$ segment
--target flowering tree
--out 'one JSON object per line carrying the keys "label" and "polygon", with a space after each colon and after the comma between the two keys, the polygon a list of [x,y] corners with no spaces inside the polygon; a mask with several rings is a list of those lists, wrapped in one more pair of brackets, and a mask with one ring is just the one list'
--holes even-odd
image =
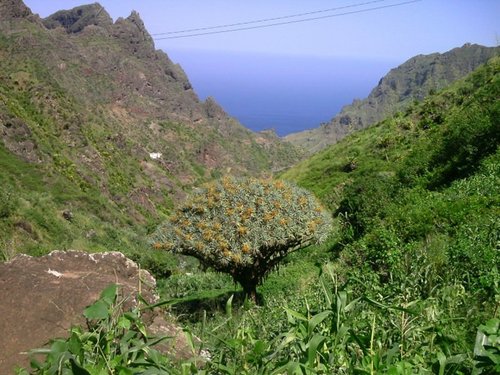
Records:
{"label": "flowering tree", "polygon": [[176,210],[168,221],[160,225],[153,236],[153,246],[158,249],[162,249],[196,257],[204,264],[218,271],[228,273],[240,284],[248,297],[256,302],[256,287],[260,284],[267,273],[290,252],[324,240],[331,230],[331,219],[312,194],[285,181],[275,180],[241,179],[226,176],[220,180],[206,185],[194,193],[183,206]]}

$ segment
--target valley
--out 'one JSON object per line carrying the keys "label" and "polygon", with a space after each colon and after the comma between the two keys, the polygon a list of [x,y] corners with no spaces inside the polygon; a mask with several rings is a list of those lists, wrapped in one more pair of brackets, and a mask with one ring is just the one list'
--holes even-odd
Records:
{"label": "valley", "polygon": [[[75,313],[75,322],[87,322],[47,346],[39,360],[30,364],[25,353],[19,361],[0,357],[0,372],[26,374],[490,374],[500,372],[500,151],[500,48],[467,44],[442,54],[419,55],[388,72],[366,98],[346,106],[328,124],[281,138],[272,131],[252,132],[230,116],[212,97],[201,101],[182,68],[155,46],[138,13],[114,21],[97,3],[63,11],[43,19],[33,13],[21,0],[0,1],[0,260],[6,268],[14,260],[52,259],[54,250],[89,252],[85,271],[100,270],[92,254],[114,254],[127,272],[129,257],[138,273],[129,296],[147,289],[148,298],[133,296],[136,305],[127,310],[116,287],[95,291],[96,302]],[[150,312],[174,322],[184,338],[183,355],[176,356],[174,339],[146,332]],[[60,284],[65,277],[52,262],[47,272]],[[11,285],[13,273],[0,274],[0,284]],[[156,280],[146,282],[141,279],[141,269],[150,273]],[[16,322],[1,322],[6,333]],[[49,320],[40,307],[40,321]],[[73,265],[71,279],[79,271]],[[166,350],[161,343],[174,343]]]}

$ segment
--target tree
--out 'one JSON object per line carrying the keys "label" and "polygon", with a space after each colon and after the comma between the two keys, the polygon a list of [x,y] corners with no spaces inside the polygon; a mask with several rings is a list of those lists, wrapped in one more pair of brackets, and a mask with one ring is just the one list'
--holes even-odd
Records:
{"label": "tree", "polygon": [[177,209],[168,221],[159,226],[153,236],[153,247],[196,257],[204,264],[218,271],[230,274],[236,282],[240,283],[246,295],[256,302],[256,289],[268,272],[272,269],[289,253],[325,239],[330,234],[332,219],[312,194],[289,183],[279,180],[237,179],[233,177],[225,177],[220,180],[206,185],[196,191],[184,205]]}

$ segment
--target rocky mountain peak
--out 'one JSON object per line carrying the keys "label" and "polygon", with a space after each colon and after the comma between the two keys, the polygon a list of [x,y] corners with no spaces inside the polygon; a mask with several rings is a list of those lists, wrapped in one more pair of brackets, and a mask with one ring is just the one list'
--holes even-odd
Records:
{"label": "rocky mountain peak", "polygon": [[[191,185],[225,173],[240,175],[260,175],[265,171],[289,165],[298,158],[296,149],[278,140],[260,142],[261,136],[251,132],[229,116],[214,100],[200,101],[182,68],[171,61],[165,51],[155,50],[153,41],[138,13],[132,12],[114,22],[98,3],[59,12],[44,20],[49,27],[44,26],[38,16],[0,23],[2,33],[9,35],[0,45],[2,88],[0,92],[0,158],[6,154],[26,163],[33,169],[53,170],[65,180],[70,176],[78,191],[92,187],[112,206],[120,205],[137,225],[157,220],[165,213],[164,208],[179,202]],[[48,134],[56,134],[54,144],[46,141]],[[6,179],[0,179],[0,197],[3,190]],[[84,234],[85,242],[94,237]],[[29,33],[13,32],[28,29]],[[62,159],[65,167],[59,167]],[[29,111],[22,110],[26,105]]]}
{"label": "rocky mountain peak", "polygon": [[103,7],[98,3],[84,5],[68,10],[61,10],[43,19],[43,24],[49,29],[53,29],[58,27],[62,27],[69,33],[77,33],[81,31],[87,26],[92,25],[108,28],[113,25],[112,19]]}
{"label": "rocky mountain peak", "polygon": [[113,36],[114,36],[126,42],[131,48],[133,53],[135,54],[139,53],[142,57],[147,57],[153,53],[154,53],[154,42],[151,36],[148,32],[138,12],[132,11],[130,15],[126,19],[119,17],[113,26]]}
{"label": "rocky mountain peak", "polygon": [[26,18],[33,14],[30,9],[24,4],[22,0],[0,0],[0,20],[8,20],[18,18]]}
{"label": "rocky mountain peak", "polygon": [[141,18],[139,13],[137,11],[133,10],[129,16],[128,15],[127,20],[134,24],[138,29],[138,30],[141,34],[145,34],[149,35],[144,24],[144,23]]}

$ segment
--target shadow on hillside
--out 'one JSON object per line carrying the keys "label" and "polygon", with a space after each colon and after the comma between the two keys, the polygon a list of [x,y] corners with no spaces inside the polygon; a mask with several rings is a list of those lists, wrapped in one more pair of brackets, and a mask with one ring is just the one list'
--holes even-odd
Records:
{"label": "shadow on hillside", "polygon": [[[241,308],[245,302],[245,296],[243,291],[227,291],[216,295],[195,297],[180,301],[171,306],[171,310],[176,314],[179,320],[188,320],[192,322],[202,321],[205,310],[208,317],[218,313],[224,313],[226,309],[226,305],[229,298],[233,295],[232,305],[233,309]],[[262,302],[262,295],[258,294],[259,303]]]}

